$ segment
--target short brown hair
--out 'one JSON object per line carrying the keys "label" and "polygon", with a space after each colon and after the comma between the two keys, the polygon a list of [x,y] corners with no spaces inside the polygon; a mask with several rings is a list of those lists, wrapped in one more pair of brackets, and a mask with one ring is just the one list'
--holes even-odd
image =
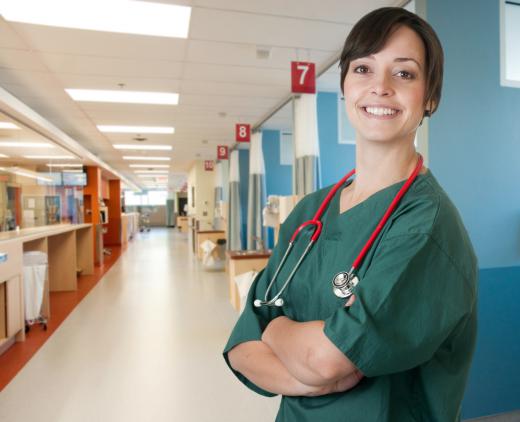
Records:
{"label": "short brown hair", "polygon": [[424,20],[415,14],[398,7],[384,7],[372,11],[359,20],[350,32],[345,42],[340,59],[341,78],[340,85],[343,93],[343,84],[351,61],[374,54],[382,50],[389,37],[400,27],[405,26],[415,31],[422,40],[425,48],[425,58],[426,62],[425,75],[426,82],[425,105],[432,102],[432,110],[424,115],[429,116],[435,112],[440,102],[442,86],[444,57],[441,44],[433,28]]}

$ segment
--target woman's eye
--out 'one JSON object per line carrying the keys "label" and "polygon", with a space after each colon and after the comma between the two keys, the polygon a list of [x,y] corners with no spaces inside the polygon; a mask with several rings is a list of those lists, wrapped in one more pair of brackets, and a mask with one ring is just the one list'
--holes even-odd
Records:
{"label": "woman's eye", "polygon": [[407,71],[400,71],[396,74],[399,76],[404,79],[414,79],[415,76],[411,73]]}
{"label": "woman's eye", "polygon": [[361,74],[369,72],[368,71],[368,67],[364,65],[361,65],[354,68],[354,73],[361,73]]}

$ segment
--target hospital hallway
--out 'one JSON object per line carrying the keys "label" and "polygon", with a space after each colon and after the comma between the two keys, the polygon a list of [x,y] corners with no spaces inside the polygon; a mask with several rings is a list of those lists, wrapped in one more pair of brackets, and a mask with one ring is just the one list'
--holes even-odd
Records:
{"label": "hospital hallway", "polygon": [[279,399],[268,399],[252,393],[241,385],[228,370],[221,353],[237,315],[229,302],[228,285],[226,272],[206,272],[191,251],[187,236],[174,229],[154,228],[148,233],[139,233],[119,259],[37,353],[0,394],[0,422],[25,422],[35,420],[42,422],[195,421],[255,422],[274,420]]}

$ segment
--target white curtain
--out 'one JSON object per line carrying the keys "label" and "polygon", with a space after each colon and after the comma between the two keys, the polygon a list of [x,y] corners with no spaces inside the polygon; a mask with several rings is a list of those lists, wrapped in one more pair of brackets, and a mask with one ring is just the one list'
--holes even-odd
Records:
{"label": "white curtain", "polygon": [[295,155],[294,175],[293,179],[294,183],[293,190],[296,195],[302,196],[315,191],[321,187],[321,181],[319,163],[319,145],[317,115],[317,98],[316,94],[301,94],[300,97],[294,99],[293,104],[294,151]]}
{"label": "white curtain", "polygon": [[239,150],[235,150],[230,153],[229,176],[229,194],[228,217],[228,249],[233,250],[242,250],[241,231],[241,219],[240,196],[239,186],[240,184],[239,161]]}
{"label": "white curtain", "polygon": [[262,211],[266,201],[265,174],[265,166],[262,145],[262,132],[257,132],[252,135],[250,144],[249,165],[248,213],[247,230],[247,250],[259,250],[264,249],[264,243],[267,236],[266,228],[262,224]]}

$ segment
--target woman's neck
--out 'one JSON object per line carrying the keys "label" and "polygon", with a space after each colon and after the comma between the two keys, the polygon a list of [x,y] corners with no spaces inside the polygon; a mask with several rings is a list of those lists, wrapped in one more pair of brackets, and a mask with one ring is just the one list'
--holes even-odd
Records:
{"label": "woman's neck", "polygon": [[413,143],[404,143],[389,145],[372,144],[360,142],[357,146],[356,155],[356,177],[352,187],[353,197],[361,200],[380,190],[398,182],[408,178],[417,164],[418,157],[414,147]]}

